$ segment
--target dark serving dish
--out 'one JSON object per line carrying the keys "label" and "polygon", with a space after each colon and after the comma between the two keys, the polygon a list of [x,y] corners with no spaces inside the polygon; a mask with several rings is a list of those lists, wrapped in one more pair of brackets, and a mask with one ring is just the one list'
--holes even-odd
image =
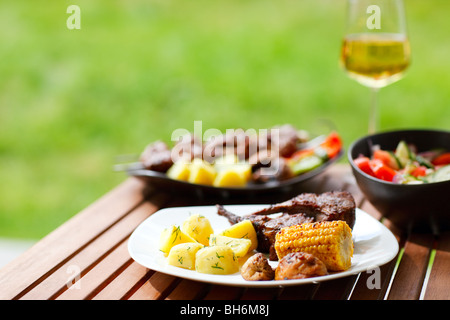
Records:
{"label": "dark serving dish", "polygon": [[368,200],[388,219],[401,229],[430,230],[437,232],[450,229],[450,181],[408,185],[383,181],[364,173],[352,161],[360,155],[371,157],[371,146],[378,145],[384,150],[394,150],[401,139],[408,143],[416,145],[418,152],[439,148],[444,148],[450,150],[450,131],[419,129],[412,129],[379,133],[364,137],[352,143],[348,151],[348,159],[359,187]]}
{"label": "dark serving dish", "polygon": [[235,196],[254,196],[271,192],[289,192],[295,187],[301,184],[323,172],[326,168],[337,161],[343,155],[344,151],[342,148],[337,155],[325,162],[320,166],[312,170],[283,181],[272,181],[265,183],[250,183],[244,187],[228,188],[197,184],[193,184],[188,182],[171,179],[164,173],[144,169],[137,167],[130,167],[126,170],[129,175],[134,176],[162,189],[179,194],[193,195],[198,197],[213,196],[226,199]]}

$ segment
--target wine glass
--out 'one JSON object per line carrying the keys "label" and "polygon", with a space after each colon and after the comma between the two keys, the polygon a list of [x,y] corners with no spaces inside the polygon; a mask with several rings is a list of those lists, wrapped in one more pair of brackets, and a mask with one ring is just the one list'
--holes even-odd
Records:
{"label": "wine glass", "polygon": [[377,106],[377,97],[379,89],[401,79],[410,62],[410,50],[409,41],[407,36],[405,14],[402,0],[348,0],[347,24],[342,46],[340,61],[349,76],[365,86],[371,88],[372,94],[368,131],[372,134],[377,130],[378,115]]}

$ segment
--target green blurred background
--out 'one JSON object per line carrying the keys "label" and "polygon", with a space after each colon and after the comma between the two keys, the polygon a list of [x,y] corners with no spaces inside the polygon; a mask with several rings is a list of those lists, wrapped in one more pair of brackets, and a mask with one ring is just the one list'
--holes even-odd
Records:
{"label": "green blurred background", "polygon": [[[168,141],[173,130],[181,127],[192,131],[195,120],[203,120],[203,128],[264,128],[288,122],[319,135],[331,125],[341,133],[346,146],[367,132],[369,90],[348,78],[338,65],[346,4],[344,0],[229,0],[225,1],[139,0],[55,1],[2,1],[0,10],[0,237],[39,239],[124,180],[125,174],[111,171],[118,155],[140,153],[147,143],[160,139]],[[413,63],[404,79],[380,91],[381,130],[411,127],[428,127],[450,129],[450,42],[449,1],[405,0],[412,50]],[[66,26],[67,8],[71,3],[81,7],[81,30],[69,30]]]}

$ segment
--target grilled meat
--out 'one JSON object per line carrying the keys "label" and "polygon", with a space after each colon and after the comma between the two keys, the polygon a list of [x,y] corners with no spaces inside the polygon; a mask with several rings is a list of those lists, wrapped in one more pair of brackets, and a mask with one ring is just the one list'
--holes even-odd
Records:
{"label": "grilled meat", "polygon": [[275,271],[275,275],[274,279],[279,280],[302,279],[314,277],[327,275],[328,273],[326,266],[322,261],[315,256],[309,253],[303,252],[293,252],[280,259],[280,261]]}
{"label": "grilled meat", "polygon": [[[336,192],[328,192],[318,195],[309,193],[301,194],[285,202],[272,205],[265,209],[243,216],[239,216],[230,212],[220,205],[216,205],[218,214],[227,218],[232,225],[243,220],[250,220],[255,228],[258,238],[258,251],[269,253],[269,260],[276,260],[277,258],[274,248],[275,236],[281,228],[301,224],[307,222],[313,222],[339,220],[344,220],[352,229],[355,221],[355,202],[351,194],[347,192]],[[268,216],[277,213],[281,213],[281,215],[274,217]]]}
{"label": "grilled meat", "polygon": [[252,213],[252,215],[267,215],[281,212],[291,214],[302,213],[309,217],[313,217],[315,222],[316,221],[344,220],[348,224],[350,228],[353,228],[355,221],[355,211],[356,205],[353,197],[349,192],[343,191],[333,191],[320,194],[306,193],[301,194],[287,201],[277,204],[272,205],[265,209]]}
{"label": "grilled meat", "polygon": [[307,222],[312,222],[315,220],[311,217],[306,217],[303,213],[293,214],[283,214],[277,217],[271,217],[264,215],[251,215],[241,216],[233,214],[220,205],[216,205],[218,214],[227,218],[231,224],[234,224],[244,220],[250,220],[252,223],[256,231],[258,239],[258,251],[263,252],[270,252],[275,240],[275,235],[284,227],[300,224]]}
{"label": "grilled meat", "polygon": [[242,276],[245,280],[252,281],[256,281],[273,280],[275,275],[275,270],[273,270],[268,261],[266,257],[261,253],[257,253],[247,259],[247,260],[242,267],[240,271]]}
{"label": "grilled meat", "polygon": [[166,143],[161,141],[157,141],[153,143],[146,146],[146,147],[140,156],[140,160],[146,169],[152,170],[160,172],[166,172],[173,164],[171,156],[171,152]]}

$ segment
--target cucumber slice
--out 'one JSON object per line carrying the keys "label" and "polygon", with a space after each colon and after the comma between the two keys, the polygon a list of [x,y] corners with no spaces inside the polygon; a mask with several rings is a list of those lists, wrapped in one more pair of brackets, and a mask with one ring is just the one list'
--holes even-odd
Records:
{"label": "cucumber slice", "polygon": [[327,152],[324,148],[320,147],[318,147],[314,149],[314,154],[318,157],[325,161],[329,160],[329,158]]}
{"label": "cucumber slice", "polygon": [[323,162],[323,160],[319,157],[315,155],[311,155],[302,159],[298,162],[295,163],[290,166],[293,173],[296,175],[312,170],[320,166]]}
{"label": "cucumber slice", "polygon": [[394,154],[400,163],[402,168],[405,167],[408,162],[413,159],[411,152],[406,142],[402,140],[403,141],[400,141],[396,149],[395,154]]}
{"label": "cucumber slice", "polygon": [[433,164],[422,156],[418,155],[416,155],[416,160],[419,164],[428,168],[434,168]]}
{"label": "cucumber slice", "polygon": [[397,156],[396,156],[394,152],[390,151],[388,151],[390,155],[391,159],[390,163],[390,167],[394,169],[394,170],[398,170],[403,167],[400,161]]}
{"label": "cucumber slice", "polygon": [[447,165],[443,167],[434,172],[430,178],[430,182],[438,182],[450,180],[450,165]]}
{"label": "cucumber slice", "polygon": [[406,174],[402,183],[405,184],[420,184],[424,183],[424,181],[413,176],[409,174]]}

